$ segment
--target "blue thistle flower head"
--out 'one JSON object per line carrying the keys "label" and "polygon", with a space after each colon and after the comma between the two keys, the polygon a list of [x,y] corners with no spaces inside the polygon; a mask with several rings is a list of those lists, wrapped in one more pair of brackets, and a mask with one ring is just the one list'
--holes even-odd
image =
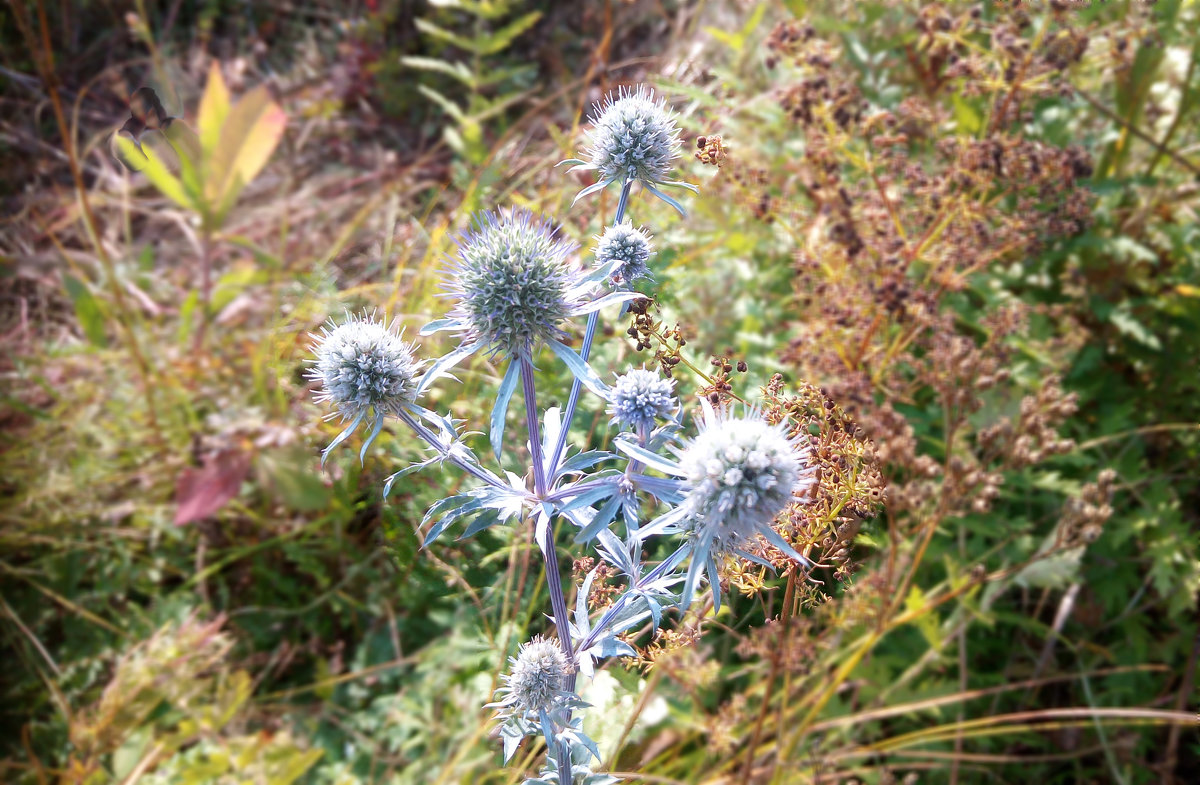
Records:
{"label": "blue thistle flower head", "polygon": [[595,254],[598,267],[609,269],[608,277],[616,287],[626,287],[634,280],[650,277],[648,262],[654,254],[648,233],[639,228],[634,228],[630,222],[610,225],[597,239]]}
{"label": "blue thistle flower head", "polygon": [[373,313],[352,316],[348,313],[340,326],[331,319],[314,338],[312,349],[315,356],[312,367],[305,376],[320,383],[314,397],[316,402],[332,404],[333,412],[328,416],[351,422],[326,450],[325,454],[351,434],[369,415],[373,415],[373,430],[362,449],[362,454],[380,431],[384,417],[398,414],[404,407],[413,403],[418,394],[419,377],[423,363],[414,356],[412,345],[402,340],[402,332],[395,329],[396,322],[377,321]]}
{"label": "blue thistle flower head", "polygon": [[814,482],[814,472],[807,464],[807,447],[788,437],[786,424],[771,425],[756,411],[739,418],[708,410],[700,432],[682,451],[679,462],[686,488],[685,505],[693,537],[704,542],[704,550],[719,554],[731,553],[759,533],[774,541],[771,524],[780,513]]}
{"label": "blue thistle flower head", "polygon": [[636,180],[652,184],[664,182],[672,161],[678,156],[680,148],[679,131],[675,123],[675,115],[666,105],[665,101],[641,84],[633,89],[620,87],[615,96],[609,93],[602,104],[596,104],[589,137],[588,158],[602,180],[621,182]]}
{"label": "blue thistle flower head", "polygon": [[573,671],[559,643],[541,636],[536,636],[521,646],[516,657],[510,657],[511,673],[500,676],[503,684],[496,694],[503,700],[490,705],[499,708],[498,716],[514,716],[519,717],[529,714],[536,716],[544,712],[548,713],[559,707],[572,693],[567,691],[569,676]]}
{"label": "blue thistle flower head", "polygon": [[502,353],[512,356],[529,353],[534,345],[542,341],[561,340],[565,335],[559,324],[578,308],[593,288],[566,262],[576,247],[573,243],[559,237],[550,222],[535,219],[529,212],[514,210],[507,215],[487,211],[475,219],[475,228],[460,239],[457,262],[451,269],[447,289],[460,300],[450,314],[452,324],[463,332],[464,342],[484,344],[492,354]]}
{"label": "blue thistle flower head", "polygon": [[421,363],[415,357],[411,344],[402,341],[402,334],[393,329],[395,325],[375,320],[374,315],[365,313],[358,316],[347,315],[346,321],[338,326],[331,319],[315,337],[312,349],[315,355],[314,367],[305,375],[321,384],[314,398],[319,403],[331,403],[335,415],[348,420],[370,411],[393,415],[405,404],[414,400]]}
{"label": "blue thistle flower head", "polygon": [[595,105],[588,137],[587,160],[573,158],[559,163],[573,165],[572,170],[595,171],[599,180],[578,193],[574,201],[616,183],[626,186],[633,181],[639,181],[644,188],[676,209],[682,215],[686,214],[679,202],[659,190],[662,186],[681,187],[696,192],[695,186],[667,179],[672,161],[678,156],[681,147],[675,113],[668,108],[665,101],[642,84],[634,88],[623,87],[605,97],[604,101]]}
{"label": "blue thistle flower head", "polygon": [[626,428],[640,432],[652,430],[657,419],[670,417],[678,409],[678,402],[674,395],[674,381],[664,378],[655,372],[643,369],[632,369],[625,374],[617,377],[610,391],[608,411],[612,417],[612,422]]}

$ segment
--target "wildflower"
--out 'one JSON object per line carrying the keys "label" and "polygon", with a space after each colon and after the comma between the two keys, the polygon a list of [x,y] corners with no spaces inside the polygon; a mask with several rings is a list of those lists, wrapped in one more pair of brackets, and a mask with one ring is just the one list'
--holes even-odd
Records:
{"label": "wildflower", "polygon": [[695,191],[694,186],[666,179],[671,163],[680,154],[679,130],[675,123],[675,114],[645,86],[640,85],[635,88],[620,88],[616,94],[609,93],[602,104],[596,104],[589,136],[588,161],[573,158],[563,162],[574,164],[573,169],[597,171],[599,180],[579,193],[576,200],[605,188],[613,183],[627,184],[635,180],[641,182],[643,187],[684,214],[678,202],[657,190],[662,186],[683,187]]}
{"label": "wildflower", "polygon": [[649,276],[648,261],[654,254],[650,241],[650,236],[642,229],[636,229],[628,222],[610,225],[598,239],[595,251],[597,266],[606,270],[608,278],[617,286],[626,286],[635,280]]}
{"label": "wildflower", "polygon": [[699,435],[680,452],[679,468],[686,490],[682,508],[692,540],[691,563],[685,583],[684,600],[689,600],[700,570],[706,565],[714,595],[719,605],[715,556],[735,553],[759,561],[743,549],[757,533],[804,565],[810,563],[788,545],[772,526],[774,518],[795,500],[795,495],[808,489],[814,483],[814,472],[807,464],[807,449],[788,437],[785,424],[769,425],[757,411],[738,418],[715,412],[706,405],[704,419]]}
{"label": "wildflower", "polygon": [[677,410],[677,401],[673,393],[674,381],[663,378],[654,372],[643,369],[632,369],[626,374],[618,376],[610,392],[608,409],[613,423],[640,432],[653,428],[657,418],[669,417]]}
{"label": "wildflower", "polygon": [[500,701],[492,705],[500,708],[499,716],[520,716],[531,714],[535,716],[550,712],[559,707],[563,699],[572,695],[567,690],[569,677],[572,670],[562,649],[556,642],[540,635],[521,645],[517,657],[510,657],[511,673],[500,677],[504,683],[497,694],[506,696]]}
{"label": "wildflower", "polygon": [[521,361],[511,364],[499,391],[493,424],[502,424],[503,413],[518,377],[518,364],[529,364],[535,346],[545,342],[581,382],[602,397],[607,388],[577,352],[562,342],[566,335],[560,325],[565,319],[590,313],[605,306],[644,296],[634,292],[614,292],[607,294],[598,291],[596,277],[570,267],[567,260],[576,246],[557,236],[551,224],[527,212],[515,210],[507,214],[485,212],[476,218],[475,229],[460,239],[457,262],[450,270],[447,288],[459,301],[446,319],[436,320],[422,328],[422,335],[444,330],[457,330],[463,338],[460,347],[436,361],[425,376],[424,384],[443,374],[460,361],[482,349]]}
{"label": "wildflower", "polygon": [[312,350],[315,355],[314,367],[305,375],[321,384],[314,397],[317,403],[331,403],[335,411],[329,415],[351,423],[323,452],[323,456],[351,434],[370,414],[374,416],[373,431],[363,447],[363,453],[378,433],[386,416],[394,416],[415,400],[418,392],[418,376],[422,363],[415,358],[411,344],[402,341],[402,334],[395,331],[395,321],[389,324],[375,320],[374,313],[358,316],[347,315],[347,321],[337,326],[331,319],[315,338]]}
{"label": "wildflower", "polygon": [[528,353],[538,341],[559,340],[565,335],[559,326],[588,293],[576,274],[568,267],[567,259],[574,249],[573,243],[558,237],[549,222],[538,221],[528,212],[514,211],[507,215],[487,212],[477,218],[475,231],[467,233],[459,243],[458,263],[451,271],[450,290],[460,298],[452,315],[467,342],[481,341],[493,353],[512,355]]}

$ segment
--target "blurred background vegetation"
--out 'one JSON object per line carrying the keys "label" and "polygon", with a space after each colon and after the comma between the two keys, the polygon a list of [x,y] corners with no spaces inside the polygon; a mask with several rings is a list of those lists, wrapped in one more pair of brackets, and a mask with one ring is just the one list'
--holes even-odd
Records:
{"label": "blurred background vegetation", "polygon": [[[716,617],[690,617],[668,638],[640,639],[641,663],[607,668],[587,693],[606,766],[645,783],[1200,782],[1197,724],[1200,281],[1200,76],[1195,2],[1031,3],[454,0],[268,3],[14,0],[0,10],[2,448],[0,773],[7,782],[517,783],[538,762],[534,746],[503,769],[484,704],[516,643],[546,628],[547,597],[530,532],[514,528],[418,551],[414,528],[425,508],[460,480],[437,470],[407,478],[383,499],[382,480],[421,454],[406,433],[386,431],[361,464],[347,449],[319,470],[318,451],[332,436],[303,379],[310,330],[347,309],[381,308],[415,328],[440,310],[437,273],[453,236],[481,206],[524,204],[553,216],[586,248],[615,205],[566,210],[582,183],[551,168],[577,150],[586,107],[615,85],[647,81],[682,113],[685,179],[702,185],[686,220],[636,194],[630,213],[657,236],[657,338],[676,325],[688,339],[675,375],[687,395],[724,382],[745,399],[782,373],[797,411],[868,442],[886,483],[882,509],[838,505],[826,530],[794,529],[830,565],[817,584],[726,565],[735,600]],[[497,374],[484,359],[435,393],[435,405],[481,424]],[[654,364],[615,323],[597,350],[598,367]],[[144,85],[158,93],[164,116],[130,127],[131,97]],[[593,405],[580,437],[603,442],[607,417]],[[177,151],[194,142],[208,164],[192,173]]]}

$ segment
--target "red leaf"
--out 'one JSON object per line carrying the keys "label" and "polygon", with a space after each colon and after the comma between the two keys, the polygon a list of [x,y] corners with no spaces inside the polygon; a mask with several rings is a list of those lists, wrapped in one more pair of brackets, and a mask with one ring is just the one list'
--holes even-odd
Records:
{"label": "red leaf", "polygon": [[178,506],[174,520],[175,525],[182,526],[207,517],[215,513],[238,494],[241,484],[248,474],[250,467],[250,455],[232,449],[209,455],[201,468],[186,467],[177,478],[176,489],[176,499]]}

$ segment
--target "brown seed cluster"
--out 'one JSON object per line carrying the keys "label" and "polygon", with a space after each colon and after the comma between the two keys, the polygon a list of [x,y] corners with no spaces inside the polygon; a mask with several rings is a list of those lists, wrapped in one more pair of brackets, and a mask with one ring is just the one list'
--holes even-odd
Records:
{"label": "brown seed cluster", "polygon": [[629,307],[632,318],[632,323],[625,333],[636,341],[635,350],[639,352],[656,347],[654,358],[665,376],[671,379],[675,369],[681,362],[680,351],[687,343],[683,330],[678,324],[668,327],[655,316],[660,310],[656,301],[649,299],[641,299],[632,302]]}

